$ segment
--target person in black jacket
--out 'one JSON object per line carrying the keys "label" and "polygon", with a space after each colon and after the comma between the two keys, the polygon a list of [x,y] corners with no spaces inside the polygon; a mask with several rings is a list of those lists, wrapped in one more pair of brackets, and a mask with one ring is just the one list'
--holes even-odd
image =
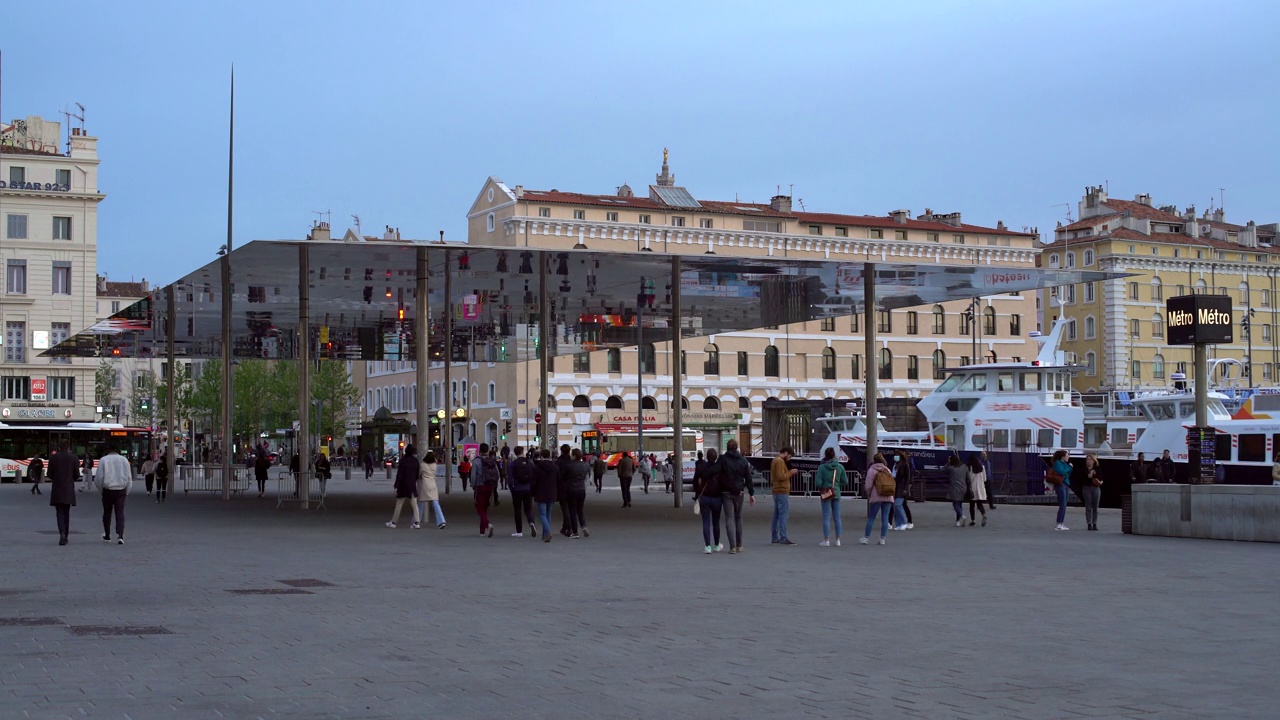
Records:
{"label": "person in black jacket", "polygon": [[69,441],[61,441],[59,450],[50,457],[48,468],[48,475],[50,486],[50,505],[55,507],[59,537],[59,545],[68,545],[70,508],[76,505],[76,481],[79,469],[80,461],[71,451]]}
{"label": "person in black jacket", "polygon": [[1161,458],[1154,461],[1156,481],[1164,483],[1176,483],[1175,466],[1170,454],[1170,450],[1165,449]]}
{"label": "person in black jacket", "polygon": [[894,511],[896,524],[890,529],[904,531],[914,528],[911,510],[907,503],[909,498],[913,475],[909,453],[905,450],[895,450],[893,471],[895,478]]}
{"label": "person in black jacket", "polygon": [[564,479],[564,487],[566,495],[564,506],[567,510],[569,529],[569,537],[574,540],[579,538],[579,532],[588,538],[590,534],[585,524],[584,508],[585,504],[587,479],[590,474],[590,467],[583,459],[581,450],[573,448],[569,462],[561,466],[561,472]]}
{"label": "person in black jacket", "polygon": [[405,447],[404,456],[398,463],[394,486],[396,501],[391,521],[386,523],[386,527],[395,528],[403,503],[407,500],[413,513],[413,520],[412,529],[420,529],[420,517],[417,502],[417,489],[419,478],[420,466],[416,453],[416,448],[410,444]]}
{"label": "person in black jacket", "polygon": [[726,532],[730,543],[730,554],[743,553],[742,520],[741,516],[743,500],[742,495],[744,488],[749,495],[749,503],[754,506],[755,500],[750,465],[738,450],[738,442],[730,439],[726,445],[726,452],[717,460],[721,470],[719,478]]}
{"label": "person in black jacket", "polygon": [[270,458],[265,446],[259,448],[254,464],[255,476],[259,491],[259,498],[264,496],[271,463]]}
{"label": "person in black jacket", "polygon": [[39,487],[44,474],[44,463],[41,457],[37,455],[29,462],[27,474],[29,479],[34,483],[31,489],[31,494],[43,494]]}
{"label": "person in black jacket", "polygon": [[694,500],[699,506],[699,512],[702,518],[703,537],[705,546],[704,553],[720,552],[723,548],[720,539],[720,523],[723,500],[719,476],[721,471],[718,461],[718,452],[714,448],[708,449],[705,461],[700,451],[696,465],[693,482],[694,486]]}
{"label": "person in black jacket", "polygon": [[569,444],[561,444],[560,449],[560,454],[554,459],[559,471],[559,480],[557,490],[557,495],[562,517],[562,526],[559,533],[566,537],[571,536],[567,488],[567,466],[572,461]]}
{"label": "person in black jacket", "polygon": [[551,460],[550,449],[541,449],[541,457],[536,463],[536,481],[534,487],[534,499],[538,509],[543,541],[547,543],[551,542],[551,535],[550,530],[551,524],[552,506],[557,502],[557,492],[559,480],[559,469],[555,462]]}
{"label": "person in black jacket", "polygon": [[523,537],[523,520],[528,519],[529,536],[536,539],[538,535],[535,525],[533,507],[533,490],[537,474],[536,464],[534,460],[525,456],[525,447],[517,446],[514,451],[515,455],[508,470],[508,481],[514,513],[516,531],[511,537]]}

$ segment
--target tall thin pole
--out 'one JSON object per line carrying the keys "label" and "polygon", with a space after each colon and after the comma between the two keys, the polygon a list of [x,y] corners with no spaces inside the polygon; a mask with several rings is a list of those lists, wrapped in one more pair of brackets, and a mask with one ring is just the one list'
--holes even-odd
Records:
{"label": "tall thin pole", "polygon": [[637,353],[637,460],[638,464],[643,456],[644,425],[643,406],[643,376],[644,372],[643,329],[643,310],[646,299],[644,288],[644,281],[642,277],[640,290],[637,296],[637,315],[636,319]]}
{"label": "tall thin pole", "polygon": [[683,370],[682,355],[681,288],[680,284],[681,258],[678,254],[671,257],[671,275],[672,297],[671,325],[673,329],[672,350],[675,367],[673,371],[673,426],[675,461],[673,490],[674,494],[674,507],[678,508],[682,506],[683,477],[683,418],[682,409],[683,401],[682,374]]}
{"label": "tall thin pole", "polygon": [[299,244],[298,266],[299,270],[299,305],[297,343],[297,357],[299,366],[298,381],[299,424],[298,437],[299,470],[300,476],[295,479],[299,484],[299,498],[303,509],[309,509],[309,498],[311,462],[311,434],[310,421],[311,401],[310,394],[311,356],[309,310],[309,245],[304,242]]}
{"label": "tall thin pole", "polygon": [[175,301],[176,283],[169,286],[166,293],[166,358],[168,370],[168,379],[166,391],[166,445],[164,461],[168,470],[167,477],[173,478],[175,456],[174,443],[175,411],[175,382],[177,378],[177,373],[175,353],[175,327],[176,323],[175,310]]}
{"label": "tall thin pole", "polygon": [[445,399],[441,404],[446,411],[446,416],[441,427],[443,452],[445,456],[445,492],[450,494],[454,465],[460,460],[453,456],[455,448],[453,441],[454,397],[452,386],[453,340],[453,303],[451,285],[452,268],[451,263],[451,253],[447,248],[444,252],[445,263],[444,308],[444,387],[443,394]]}
{"label": "tall thin pole", "polygon": [[418,434],[417,439],[419,458],[425,458],[430,436],[430,411],[427,400],[429,361],[429,262],[427,247],[419,247],[416,252],[417,256],[416,299],[415,355],[417,388],[416,398]]}
{"label": "tall thin pole", "polygon": [[875,263],[866,263],[863,270],[864,280],[864,351],[866,358],[865,421],[866,431],[867,462],[870,463],[878,448],[878,410],[877,403],[879,362],[875,352],[876,332]]}
{"label": "tall thin pole", "polygon": [[223,500],[230,500],[233,476],[232,437],[233,370],[232,297],[231,255],[233,248],[233,181],[234,159],[234,68],[232,68],[231,77],[229,129],[228,182],[227,207],[227,236],[225,250],[221,263],[222,279],[221,315],[222,355],[222,415],[221,419]]}
{"label": "tall thin pole", "polygon": [[539,327],[539,403],[541,420],[538,424],[538,434],[542,447],[554,448],[555,443],[550,441],[548,434],[549,424],[549,413],[551,409],[548,405],[550,365],[551,350],[550,345],[554,338],[554,334],[551,330],[551,316],[547,282],[549,254],[539,252],[539,306],[540,310]]}

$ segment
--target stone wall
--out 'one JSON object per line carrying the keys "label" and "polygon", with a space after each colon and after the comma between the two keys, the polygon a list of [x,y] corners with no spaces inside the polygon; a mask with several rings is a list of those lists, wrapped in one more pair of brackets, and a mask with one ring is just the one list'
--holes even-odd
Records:
{"label": "stone wall", "polygon": [[1280,486],[1141,484],[1132,487],[1132,534],[1177,537],[1248,541],[1280,542]]}

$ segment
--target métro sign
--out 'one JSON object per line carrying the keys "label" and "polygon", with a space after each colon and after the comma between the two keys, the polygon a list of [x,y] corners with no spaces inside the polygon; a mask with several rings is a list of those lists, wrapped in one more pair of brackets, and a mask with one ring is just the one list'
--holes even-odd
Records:
{"label": "m\u00e9tro sign", "polygon": [[1229,296],[1204,294],[1173,297],[1166,300],[1167,341],[1169,345],[1187,345],[1229,343],[1233,342],[1234,319],[1232,301]]}

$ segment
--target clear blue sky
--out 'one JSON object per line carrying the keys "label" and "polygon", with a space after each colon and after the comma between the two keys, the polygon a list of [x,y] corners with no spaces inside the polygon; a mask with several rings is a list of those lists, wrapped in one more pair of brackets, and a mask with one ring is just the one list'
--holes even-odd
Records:
{"label": "clear blue sky", "polygon": [[303,237],[318,210],[331,210],[336,234],[358,213],[367,235],[397,225],[405,237],[465,239],[465,213],[489,174],[530,187],[595,192],[651,182],[667,146],[678,181],[700,198],[762,200],[791,185],[808,210],[880,214],[896,209],[962,211],[966,222],[1040,227],[1046,236],[1088,185],[1107,182],[1117,198],[1150,192],[1157,204],[1206,207],[1224,186],[1228,221],[1280,221],[1276,119],[1280,110],[1280,63],[1274,49],[1280,6],[1266,2],[828,2],[492,2],[44,2],[3,13],[3,117],[57,114],[77,101],[87,107],[87,130],[101,138],[100,270],[117,280],[143,277],[164,283],[211,259],[225,237],[228,75],[235,63],[237,91],[236,240]]}

